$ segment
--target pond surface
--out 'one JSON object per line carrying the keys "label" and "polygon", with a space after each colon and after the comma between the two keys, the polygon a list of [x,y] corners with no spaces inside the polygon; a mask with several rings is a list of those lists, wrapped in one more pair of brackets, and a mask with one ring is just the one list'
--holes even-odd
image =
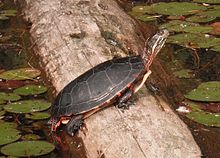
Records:
{"label": "pond surface", "polygon": [[0,157],[10,156],[17,157],[28,157],[32,156],[43,157],[60,157],[55,149],[55,146],[51,143],[47,141],[48,137],[49,129],[46,124],[50,115],[48,111],[51,105],[47,98],[47,92],[48,88],[44,85],[40,70],[33,68],[32,64],[28,61],[31,59],[31,54],[29,41],[28,26],[21,19],[20,13],[11,1],[4,1],[4,3],[0,2],[0,61],[0,114]]}
{"label": "pond surface", "polygon": [[[191,130],[194,137],[201,149],[204,157],[220,157],[220,107],[220,25],[220,1],[212,0],[194,0],[191,2],[180,2],[164,3],[144,4],[134,2],[129,14],[139,20],[151,25],[155,25],[162,29],[168,29],[171,35],[169,37],[167,41],[166,47],[159,55],[160,60],[171,77],[168,82],[172,82],[172,87],[161,86],[161,88],[169,99],[169,102],[173,103],[173,108],[186,123]],[[175,86],[177,89],[173,90]]]}

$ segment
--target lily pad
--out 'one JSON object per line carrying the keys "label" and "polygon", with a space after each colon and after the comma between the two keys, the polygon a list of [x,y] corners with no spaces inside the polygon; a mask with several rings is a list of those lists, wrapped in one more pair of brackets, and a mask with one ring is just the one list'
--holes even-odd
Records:
{"label": "lily pad", "polygon": [[25,113],[31,113],[41,111],[48,109],[51,105],[51,103],[50,103],[45,100],[22,100],[24,101],[14,102],[5,106],[4,105],[4,109],[8,112],[15,113],[20,113],[18,114]]}
{"label": "lily pad", "polygon": [[185,97],[191,100],[200,101],[212,102],[216,102],[220,101],[220,81],[211,81],[209,82],[205,82],[201,84],[195,89],[191,91],[187,94],[186,93]]}
{"label": "lily pad", "polygon": [[3,109],[1,112],[0,110],[0,116],[2,116],[6,113]]}
{"label": "lily pad", "polygon": [[35,95],[45,93],[47,91],[47,87],[46,87],[42,85],[28,85],[21,87],[15,90],[14,89],[14,93],[21,95],[27,96],[28,95]]}
{"label": "lily pad", "polygon": [[209,10],[202,12],[197,14],[197,15],[202,16],[216,17],[220,17],[220,10]]}
{"label": "lily pad", "polygon": [[183,34],[178,34],[171,36],[169,36],[167,42],[170,43],[176,44],[184,46],[190,46],[194,48],[208,48],[220,45],[220,38],[218,38],[211,36],[206,37],[204,34],[196,34],[187,33]]}
{"label": "lily pad", "polygon": [[136,6],[132,8],[131,14],[135,14],[139,13],[143,15],[144,14],[148,13],[149,14],[154,14],[153,9],[152,11],[152,6]]}
{"label": "lily pad", "polygon": [[12,93],[10,93],[0,92],[0,100],[9,101],[15,101],[20,100],[21,97],[19,95]]}
{"label": "lily pad", "polygon": [[210,49],[213,51],[220,52],[220,46],[215,46]]}
{"label": "lily pad", "polygon": [[157,17],[145,14],[146,15],[141,15],[136,18],[144,22],[151,21],[153,21],[157,19]]}
{"label": "lily pad", "polygon": [[2,121],[0,121],[0,145],[3,145],[13,142],[17,140],[21,137],[20,132],[16,129],[14,128],[16,128],[16,124]]}
{"label": "lily pad", "polygon": [[7,102],[4,100],[0,100],[0,104],[5,104]]}
{"label": "lily pad", "polygon": [[216,17],[215,16],[203,15],[195,15],[191,16],[187,18],[186,17],[186,21],[193,22],[204,23],[212,21],[216,19]]}
{"label": "lily pad", "polygon": [[50,114],[45,112],[34,112],[36,113],[26,114],[25,116],[26,118],[34,120],[48,119],[50,116]]}
{"label": "lily pad", "polygon": [[206,126],[211,126],[220,127],[220,114],[212,113],[201,111],[193,111],[189,113],[186,116],[190,119],[195,121],[201,124],[208,125]]}
{"label": "lily pad", "polygon": [[21,80],[32,79],[40,75],[41,72],[39,70],[31,68],[22,68],[18,69],[6,71],[0,74],[0,78],[7,80]]}
{"label": "lily pad", "polygon": [[209,26],[202,26],[196,23],[194,23],[183,21],[177,20],[173,20],[160,26],[161,29],[165,28],[169,30],[169,31],[180,32],[197,33],[208,33],[212,31],[213,29],[213,27]]}
{"label": "lily pad", "polygon": [[220,4],[220,1],[218,0],[193,0],[193,2],[202,3],[216,4]]}
{"label": "lily pad", "polygon": [[14,10],[8,9],[10,10],[4,10],[0,11],[0,14],[8,17],[9,16],[16,16],[17,12],[18,11]]}
{"label": "lily pad", "polygon": [[38,140],[42,138],[38,135],[34,134],[27,134],[21,137],[23,138],[20,139],[25,140]]}
{"label": "lily pad", "polygon": [[176,16],[183,15],[189,15],[194,14],[203,10],[204,10],[208,9],[206,7],[195,3],[181,2],[172,2],[168,3],[163,2],[159,3],[156,3],[152,5],[153,9],[153,11],[159,14],[168,15],[172,15]]}
{"label": "lily pad", "polygon": [[6,155],[13,156],[22,157],[39,156],[47,154],[51,152],[55,149],[55,146],[52,144],[48,142],[44,141],[19,141],[21,142],[17,142],[9,144],[1,148],[1,152]]}
{"label": "lily pad", "polygon": [[188,69],[181,69],[183,70],[176,71],[175,70],[174,75],[179,78],[192,78],[196,75],[194,75],[192,70]]}

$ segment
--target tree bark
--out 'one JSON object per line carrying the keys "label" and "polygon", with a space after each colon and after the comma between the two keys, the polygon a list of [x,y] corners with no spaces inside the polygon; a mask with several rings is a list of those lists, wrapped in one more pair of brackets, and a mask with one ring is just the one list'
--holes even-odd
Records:
{"label": "tree bark", "polygon": [[[32,23],[30,32],[33,45],[33,49],[39,58],[40,65],[45,71],[57,93],[69,82],[87,70],[98,64],[115,56],[123,56],[128,55],[131,51],[135,54],[143,50],[144,38],[137,23],[122,10],[114,0],[55,0],[51,1],[45,0],[34,0],[36,1],[27,0],[19,1],[22,6],[25,19]],[[80,131],[78,136],[82,138],[85,146],[86,154],[87,158],[95,158],[103,156],[107,158],[133,158],[176,157],[200,157],[201,153],[190,132],[187,127],[170,108],[165,111],[160,108],[160,104],[148,91],[145,86],[135,95],[136,101],[136,105],[123,112],[113,106],[98,112],[85,120],[87,131],[84,133]]]}

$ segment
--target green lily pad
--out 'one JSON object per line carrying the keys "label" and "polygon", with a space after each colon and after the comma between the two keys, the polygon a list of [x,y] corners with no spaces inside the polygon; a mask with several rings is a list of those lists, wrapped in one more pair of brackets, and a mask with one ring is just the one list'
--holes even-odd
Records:
{"label": "green lily pad", "polygon": [[202,12],[197,14],[197,15],[202,16],[216,17],[220,17],[220,10],[209,10]]}
{"label": "green lily pad", "polygon": [[47,91],[47,87],[46,87],[42,85],[27,85],[16,89],[15,91],[14,89],[14,93],[21,95],[27,96],[28,95],[35,95],[45,93]]}
{"label": "green lily pad", "polygon": [[186,115],[189,119],[194,120],[194,121],[199,123],[202,124],[209,126],[211,126],[220,127],[220,114],[218,113],[213,113],[207,112],[201,109],[202,107],[196,102],[188,101],[184,103],[186,104],[191,108],[191,112]]}
{"label": "green lily pad", "polygon": [[25,157],[35,156],[39,156],[47,154],[51,152],[55,149],[55,146],[52,144],[48,142],[44,141],[19,141],[21,142],[17,142],[9,144],[1,148],[1,152],[6,155],[12,156]]}
{"label": "green lily pad", "polygon": [[194,111],[190,112],[190,113],[186,115],[189,119],[194,120],[194,121],[199,123],[202,124],[209,126],[211,126],[220,127],[220,114],[212,113],[201,111]]}
{"label": "green lily pad", "polygon": [[163,2],[159,3],[156,3],[152,5],[153,9],[153,11],[159,14],[168,15],[172,15],[176,16],[183,15],[189,15],[194,14],[203,10],[204,10],[208,9],[206,7],[195,3],[181,2],[172,2],[168,3]]}
{"label": "green lily pad", "polygon": [[176,32],[180,32],[197,33],[208,33],[212,31],[213,29],[213,27],[209,26],[202,26],[196,23],[194,23],[183,21],[177,20],[173,20],[160,26],[161,30],[162,29],[166,28],[167,29],[171,32],[172,31]]}
{"label": "green lily pad", "polygon": [[215,16],[203,15],[194,15],[192,16],[191,16],[185,19],[186,21],[191,22],[205,23],[208,22],[215,20],[217,18]]}
{"label": "green lily pad", "polygon": [[213,51],[220,52],[220,46],[215,46],[210,49]]}
{"label": "green lily pad", "polygon": [[0,14],[6,16],[16,16],[17,12],[16,10],[12,10],[8,9],[10,10],[4,10],[0,11]]}
{"label": "green lily pad", "polygon": [[220,1],[218,0],[193,0],[193,2],[202,3],[216,4],[220,4]]}
{"label": "green lily pad", "polygon": [[7,80],[21,80],[32,79],[40,75],[41,72],[39,70],[31,68],[22,68],[18,69],[6,71],[0,74],[0,78]]}
{"label": "green lily pad", "polygon": [[6,113],[3,109],[1,112],[0,110],[0,116],[2,116]]}
{"label": "green lily pad", "polygon": [[194,75],[192,70],[188,69],[181,69],[183,70],[176,71],[175,70],[174,75],[179,78],[192,78],[196,75]]}
{"label": "green lily pad", "polygon": [[6,130],[15,129],[17,126],[17,124],[12,122],[6,122],[2,120],[0,120],[0,132],[2,130]]}
{"label": "green lily pad", "polygon": [[26,118],[34,120],[48,119],[50,116],[50,114],[45,112],[34,112],[36,113],[26,114],[25,116]]}
{"label": "green lily pad", "polygon": [[216,102],[220,101],[220,81],[211,81],[209,82],[205,82],[201,84],[195,89],[191,91],[187,94],[186,93],[185,97],[191,100],[200,101],[212,102]]}
{"label": "green lily pad", "polygon": [[16,129],[14,128],[16,128],[16,124],[2,121],[0,121],[0,145],[3,145],[13,142],[17,140],[21,137],[20,132]]}
{"label": "green lily pad", "polygon": [[5,104],[7,102],[5,100],[1,100],[0,98],[0,104]]}
{"label": "green lily pad", "polygon": [[20,100],[21,97],[19,95],[12,93],[10,93],[0,92],[0,100],[9,101],[15,101]]}
{"label": "green lily pad", "polygon": [[38,140],[42,138],[38,135],[34,134],[27,134],[25,135],[24,135],[20,138],[23,140]]}
{"label": "green lily pad", "polygon": [[0,15],[0,20],[5,20],[10,19],[8,17],[4,15]]}
{"label": "green lily pad", "polygon": [[214,9],[212,10],[219,10],[220,9],[220,5],[212,5],[210,6]]}
{"label": "green lily pad", "polygon": [[4,105],[4,109],[8,112],[15,113],[20,113],[18,114],[25,113],[31,113],[41,111],[48,109],[51,105],[52,104],[44,100],[22,100],[24,101],[14,102],[5,106]]}
{"label": "green lily pad", "polygon": [[136,18],[144,22],[151,21],[153,21],[157,19],[155,16],[153,16],[145,14],[146,15],[141,15],[137,17]]}
{"label": "green lily pad", "polygon": [[208,48],[220,45],[220,38],[218,38],[211,36],[207,37],[203,34],[194,34],[187,33],[183,34],[178,34],[171,36],[169,36],[167,42],[170,43],[176,44],[184,46],[190,45],[195,48]]}
{"label": "green lily pad", "polygon": [[136,6],[132,8],[131,14],[134,14],[138,13],[142,14],[142,15],[147,13],[148,14],[154,14],[154,11],[152,10],[152,6]]}

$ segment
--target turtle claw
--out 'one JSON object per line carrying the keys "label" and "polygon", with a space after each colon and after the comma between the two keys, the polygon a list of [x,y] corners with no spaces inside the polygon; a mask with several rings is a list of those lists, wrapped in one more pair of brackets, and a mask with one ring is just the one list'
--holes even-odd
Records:
{"label": "turtle claw", "polygon": [[84,116],[80,115],[79,116],[71,118],[71,119],[68,123],[66,129],[67,133],[71,136],[74,136],[76,132],[80,129],[83,124],[83,122],[82,117]]}
{"label": "turtle claw", "polygon": [[116,107],[120,109],[127,110],[129,110],[130,106],[131,106],[135,105],[135,101],[134,103],[131,99],[131,102],[129,99],[129,101],[117,104]]}

